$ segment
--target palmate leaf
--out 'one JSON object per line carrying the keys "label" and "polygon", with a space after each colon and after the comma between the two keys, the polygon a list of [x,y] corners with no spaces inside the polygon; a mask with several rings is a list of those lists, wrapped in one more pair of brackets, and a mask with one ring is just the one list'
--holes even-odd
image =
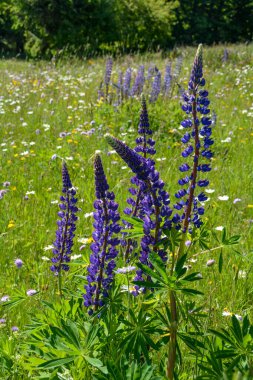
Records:
{"label": "palmate leaf", "polygon": [[64,366],[64,365],[72,362],[75,360],[76,356],[69,356],[71,357],[67,357],[59,359],[54,359],[46,361],[45,362],[40,364],[37,368],[51,369],[60,367]]}

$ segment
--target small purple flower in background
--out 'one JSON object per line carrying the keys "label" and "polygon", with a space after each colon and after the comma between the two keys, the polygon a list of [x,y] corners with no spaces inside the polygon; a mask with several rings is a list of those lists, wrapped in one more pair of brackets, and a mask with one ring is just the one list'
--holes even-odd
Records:
{"label": "small purple flower in background", "polygon": [[134,84],[133,85],[131,92],[131,96],[137,95],[141,95],[141,94],[143,91],[144,84],[145,80],[144,71],[144,65],[141,65],[138,70],[137,73]]}
{"label": "small purple flower in background", "polygon": [[225,63],[228,61],[229,57],[228,49],[226,48],[224,48],[222,59],[222,62]]}
{"label": "small purple flower in background", "polygon": [[[187,231],[191,222],[196,228],[202,225],[201,217],[204,213],[204,209],[201,203],[208,199],[202,191],[197,195],[195,195],[195,190],[198,186],[201,189],[209,184],[208,178],[198,179],[199,174],[209,172],[211,169],[209,162],[214,155],[210,149],[214,142],[211,138],[212,130],[212,121],[208,114],[210,113],[208,96],[208,92],[202,88],[205,84],[202,71],[202,45],[199,45],[195,58],[188,86],[188,92],[184,92],[182,97],[184,101],[182,108],[187,115],[186,119],[181,122],[181,125],[186,131],[181,140],[185,146],[181,156],[192,160],[191,166],[187,163],[182,164],[178,169],[183,173],[187,174],[177,182],[182,188],[175,195],[178,201],[174,208],[178,210],[184,210],[179,220],[183,224],[183,232]],[[200,163],[201,158],[208,161],[206,163]],[[189,169],[192,172],[188,173]]]}
{"label": "small purple flower in background", "polygon": [[240,198],[236,198],[233,200],[233,204],[235,204],[242,201],[241,200]]}
{"label": "small purple flower in background", "polygon": [[4,318],[0,318],[0,324],[6,324],[6,319]]}
{"label": "small purple flower in background", "polygon": [[23,265],[23,261],[21,259],[17,258],[18,259],[15,259],[14,263],[17,268],[21,268]]}
{"label": "small purple flower in background", "polygon": [[161,74],[158,68],[155,67],[155,74],[152,86],[152,90],[151,91],[149,102],[152,103],[156,101],[160,93],[161,89]]}
{"label": "small purple flower in background", "polygon": [[165,96],[169,96],[168,95],[171,89],[172,76],[171,71],[171,63],[167,64],[165,69],[164,84],[164,92]]}
{"label": "small purple flower in background", "polygon": [[5,181],[3,184],[4,187],[9,187],[11,183],[9,181]]}
{"label": "small purple flower in background", "polygon": [[113,65],[113,61],[112,58],[108,58],[108,60],[106,62],[106,68],[104,78],[104,82],[106,86],[109,86],[111,78],[112,69]]}
{"label": "small purple flower in background", "polygon": [[27,296],[32,296],[36,294],[37,292],[37,291],[33,289],[30,289],[26,291]]}
{"label": "small purple flower in background", "polygon": [[126,100],[130,95],[130,89],[132,74],[132,69],[130,68],[128,68],[125,73],[124,79],[123,82],[123,95]]}
{"label": "small purple flower in background", "polygon": [[54,275],[60,275],[61,270],[68,271],[69,267],[70,257],[72,250],[74,234],[76,227],[75,225],[77,218],[76,214],[78,210],[76,206],[77,198],[75,198],[76,192],[72,185],[66,164],[67,163],[63,162],[62,169],[62,181],[63,185],[62,192],[63,194],[60,198],[61,202],[59,205],[60,210],[58,213],[60,220],[57,221],[58,229],[56,232],[56,239],[54,243],[54,247],[53,252],[54,256],[51,260],[53,264],[50,269],[56,274]]}
{"label": "small purple flower in background", "polygon": [[109,86],[111,78],[113,64],[113,60],[110,58],[109,58],[106,63],[106,68],[104,77],[105,91],[105,100],[108,101],[109,90]]}
{"label": "small purple flower in background", "polygon": [[118,79],[116,87],[117,99],[117,105],[120,105],[122,103],[123,97],[123,72],[121,71],[119,71],[118,75]]}
{"label": "small purple flower in background", "polygon": [[88,274],[87,278],[88,284],[84,286],[86,292],[84,295],[84,305],[88,308],[88,312],[91,316],[98,308],[104,304],[104,298],[108,297],[108,293],[114,278],[114,270],[116,266],[115,259],[118,255],[118,251],[117,247],[120,242],[118,238],[113,235],[120,233],[121,228],[119,224],[120,217],[118,211],[118,204],[114,201],[115,197],[113,192],[109,192],[109,188],[103,168],[100,156],[96,153],[94,163],[96,199],[94,203],[95,212],[94,213],[94,224],[93,222],[94,230],[92,236],[94,240],[90,247],[92,252],[90,256],[90,263],[88,267]]}
{"label": "small purple flower in background", "polygon": [[12,326],[11,329],[12,332],[18,332],[19,330],[20,329],[16,326]]}

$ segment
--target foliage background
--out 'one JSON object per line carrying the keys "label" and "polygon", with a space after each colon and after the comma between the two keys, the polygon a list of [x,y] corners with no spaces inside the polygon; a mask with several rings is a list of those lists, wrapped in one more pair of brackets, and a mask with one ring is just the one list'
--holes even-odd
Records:
{"label": "foliage background", "polygon": [[253,0],[247,0],[123,0],[0,0],[0,50],[3,56],[18,55],[22,57],[47,58],[64,54],[73,54],[81,56],[89,56],[101,53],[127,53],[135,51],[156,50],[165,50],[176,45],[201,43],[210,44],[221,42],[225,43],[234,42],[246,42],[252,40],[253,22]]}

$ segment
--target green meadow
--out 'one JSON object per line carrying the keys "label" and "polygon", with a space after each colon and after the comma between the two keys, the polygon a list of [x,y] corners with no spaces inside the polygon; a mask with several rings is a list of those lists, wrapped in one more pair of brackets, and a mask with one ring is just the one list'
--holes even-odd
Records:
{"label": "green meadow", "polygon": [[[169,315],[165,312],[169,300],[168,295],[149,291],[136,297],[130,293],[134,273],[116,274],[107,309],[100,317],[89,316],[83,302],[83,295],[89,261],[93,227],[93,204],[95,197],[93,162],[95,152],[99,150],[110,188],[115,194],[122,218],[130,185],[131,171],[107,143],[103,136],[108,132],[122,140],[133,148],[137,137],[141,102],[138,95],[118,105],[116,96],[118,72],[132,66],[134,78],[139,65],[144,64],[146,73],[150,65],[155,65],[161,72],[163,81],[166,64],[171,61],[172,79],[169,95],[160,93],[156,102],[149,103],[150,84],[146,83],[144,87],[150,123],[156,143],[156,167],[159,171],[174,204],[180,176],[178,166],[183,163],[180,122],[186,117],[181,108],[180,89],[187,87],[196,48],[178,48],[166,54],[151,54],[122,56],[114,59],[109,94],[110,102],[98,98],[98,90],[104,77],[106,57],[87,60],[39,61],[4,60],[0,61],[0,260],[0,379],[38,379],[85,380],[98,379],[133,380],[166,379],[166,366],[169,336]],[[219,337],[211,332],[246,326],[245,317],[253,324],[253,170],[253,44],[208,47],[204,46],[203,71],[209,96],[212,115],[216,120],[213,130],[214,156],[211,161],[212,171],[208,174],[209,184],[205,191],[209,199],[205,202],[204,226],[186,238],[193,241],[187,259],[187,273],[199,272],[204,279],[190,285],[202,293],[198,295],[179,295],[181,339],[178,343],[181,355],[177,356],[175,379],[240,379],[253,379],[253,325],[242,344],[239,338],[233,349]],[[77,189],[78,213],[70,270],[62,274],[63,296],[59,294],[57,278],[51,271],[52,245],[55,239],[58,205],[62,187],[61,173],[62,159],[66,162],[73,186]],[[208,361],[209,352],[217,348],[227,350],[225,356]],[[117,260],[117,268],[126,266],[121,250]],[[14,264],[17,257],[24,262],[21,268]],[[182,65],[177,73],[178,57],[182,57]],[[133,255],[129,265],[135,265],[137,259]],[[215,260],[212,266],[206,266],[208,260]],[[225,47],[229,58],[223,59]]]}

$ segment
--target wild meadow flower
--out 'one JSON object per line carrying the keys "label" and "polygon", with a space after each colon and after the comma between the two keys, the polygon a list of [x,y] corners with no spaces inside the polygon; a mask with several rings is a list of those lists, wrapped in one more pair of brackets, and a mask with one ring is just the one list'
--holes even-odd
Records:
{"label": "wild meadow flower", "polygon": [[183,102],[182,109],[187,115],[186,119],[181,122],[181,125],[186,131],[181,140],[184,145],[184,149],[181,156],[188,161],[179,166],[179,171],[185,175],[178,182],[181,188],[175,195],[178,200],[174,208],[178,210],[184,210],[179,220],[183,225],[183,231],[186,232],[191,224],[196,227],[200,227],[202,223],[201,217],[204,213],[204,208],[201,203],[208,200],[202,189],[209,185],[209,180],[204,176],[211,170],[210,161],[214,155],[210,148],[214,142],[211,137],[212,133],[212,119],[208,116],[210,112],[208,96],[208,92],[204,89],[205,81],[202,70],[203,63],[202,60],[202,45],[199,45],[194,61],[188,86],[188,91],[183,93]]}
{"label": "wild meadow flower", "polygon": [[9,295],[5,295],[1,297],[0,301],[2,302],[6,302],[10,300],[10,296]]}
{"label": "wild meadow flower", "polygon": [[213,259],[211,259],[207,261],[206,266],[209,267],[213,266],[215,264],[215,260]]}
{"label": "wild meadow flower", "polygon": [[36,294],[37,292],[38,291],[34,289],[30,289],[26,291],[27,296],[32,296]]}
{"label": "wild meadow flower", "polygon": [[12,326],[11,329],[12,332],[18,332],[19,330],[20,329],[16,326]]}
{"label": "wild meadow flower", "polygon": [[77,198],[75,198],[76,192],[72,185],[65,161],[62,166],[62,181],[63,185],[62,190],[63,195],[60,198],[61,203],[59,205],[60,211],[58,212],[59,220],[57,221],[58,229],[56,232],[56,239],[53,245],[54,245],[53,252],[54,256],[51,260],[53,264],[50,269],[54,272],[55,275],[60,275],[61,270],[68,271],[69,269],[70,256],[72,252],[74,233],[76,227],[75,225],[77,218],[76,214],[78,210],[76,206]]}
{"label": "wild meadow flower", "polygon": [[94,229],[92,236],[94,240],[90,247],[92,252],[90,256],[90,263],[88,267],[88,274],[87,278],[88,284],[84,287],[86,291],[84,295],[84,304],[88,309],[88,313],[91,314],[104,304],[104,298],[108,297],[108,293],[114,278],[114,270],[116,266],[115,259],[118,255],[118,251],[117,247],[120,241],[115,235],[119,233],[121,229],[119,223],[120,217],[118,211],[118,204],[114,201],[115,197],[113,192],[109,192],[109,187],[103,168],[100,156],[96,153],[94,162],[95,186],[96,199],[94,203],[95,211],[93,215],[94,219],[93,225]]}
{"label": "wild meadow flower", "polygon": [[21,259],[17,258],[18,259],[15,259],[14,263],[17,268],[21,268],[23,265],[23,261]]}

